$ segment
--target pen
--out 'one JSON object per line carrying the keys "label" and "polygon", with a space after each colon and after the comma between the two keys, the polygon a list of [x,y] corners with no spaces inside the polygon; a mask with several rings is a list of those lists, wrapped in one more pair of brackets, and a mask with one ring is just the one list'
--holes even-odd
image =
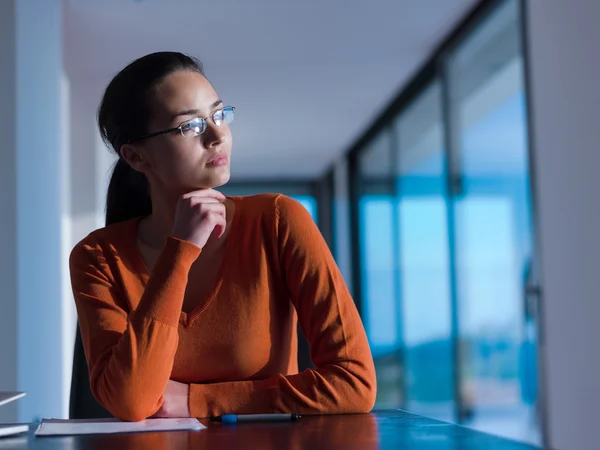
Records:
{"label": "pen", "polygon": [[255,421],[293,421],[297,420],[301,418],[301,414],[245,414],[241,415],[231,414],[226,414],[219,417],[212,418],[211,420],[219,422],[228,423],[246,422]]}

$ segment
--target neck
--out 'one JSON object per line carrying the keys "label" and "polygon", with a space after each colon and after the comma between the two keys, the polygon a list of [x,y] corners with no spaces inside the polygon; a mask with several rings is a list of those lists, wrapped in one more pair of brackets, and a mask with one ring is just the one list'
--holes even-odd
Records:
{"label": "neck", "polygon": [[138,236],[142,242],[152,247],[159,248],[163,246],[166,240],[171,234],[173,226],[177,202],[179,196],[175,194],[157,190],[151,189],[152,214],[141,222],[138,232]]}

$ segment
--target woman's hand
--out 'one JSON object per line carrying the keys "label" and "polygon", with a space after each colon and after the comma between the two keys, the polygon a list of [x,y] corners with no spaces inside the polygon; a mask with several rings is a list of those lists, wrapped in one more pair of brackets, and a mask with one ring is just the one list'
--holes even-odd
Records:
{"label": "woman's hand", "polygon": [[189,385],[171,380],[169,380],[163,395],[164,401],[161,407],[151,418],[190,418],[189,403]]}
{"label": "woman's hand", "polygon": [[226,209],[223,203],[226,197],[221,193],[212,189],[203,189],[190,192],[182,196],[177,203],[173,227],[172,236],[193,243],[202,249],[214,231],[216,237],[221,237],[224,233],[226,229]]}

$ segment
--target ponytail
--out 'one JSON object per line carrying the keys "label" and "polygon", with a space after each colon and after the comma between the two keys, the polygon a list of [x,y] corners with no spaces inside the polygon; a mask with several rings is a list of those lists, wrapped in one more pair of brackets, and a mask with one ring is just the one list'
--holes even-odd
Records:
{"label": "ponytail", "polygon": [[114,168],[108,187],[106,207],[106,225],[108,225],[142,216],[150,215],[152,211],[152,206],[148,183],[145,175],[133,169],[123,158],[119,158]]}
{"label": "ponytail", "polygon": [[98,110],[98,123],[100,132],[104,141],[119,157],[112,174],[108,188],[106,207],[106,225],[108,225],[151,214],[152,210],[149,185],[145,175],[133,169],[120,155],[121,145],[133,142],[138,137],[148,132],[147,125],[150,119],[150,110],[148,98],[157,84],[168,75],[176,71],[189,70],[204,74],[201,62],[194,58],[177,52],[158,52],[140,58],[132,62],[114,77],[107,87]]}

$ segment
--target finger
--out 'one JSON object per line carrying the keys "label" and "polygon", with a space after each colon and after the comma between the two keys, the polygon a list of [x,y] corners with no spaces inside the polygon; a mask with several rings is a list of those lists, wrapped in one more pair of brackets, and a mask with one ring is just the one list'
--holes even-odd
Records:
{"label": "finger", "polygon": [[210,188],[206,189],[199,189],[191,191],[182,195],[182,198],[185,198],[193,196],[209,196],[217,198],[225,198],[225,195],[218,191],[214,189]]}
{"label": "finger", "polygon": [[215,198],[211,197],[199,197],[193,196],[188,198],[183,200],[183,201],[187,201],[190,205],[207,204],[221,204],[223,203],[219,200]]}
{"label": "finger", "polygon": [[205,220],[211,225],[209,225],[212,229],[211,234],[215,235],[215,236],[219,237],[223,235],[226,224],[226,220],[224,216],[220,214],[216,211],[206,211],[204,216]]}
{"label": "finger", "polygon": [[[218,229],[225,228],[226,226],[226,221],[225,217],[217,212],[213,211],[209,211],[205,216],[205,217],[209,222],[211,225],[213,230]],[[222,236],[222,232],[220,232],[221,234]]]}
{"label": "finger", "polygon": [[217,238],[221,238],[224,234],[226,230],[226,221],[224,217],[220,216],[218,216],[217,221],[213,230],[214,233]]}
{"label": "finger", "polygon": [[185,194],[180,198],[185,199],[193,197],[205,197],[214,198],[218,200],[225,200],[226,196],[220,192],[213,189],[201,189],[199,190],[195,190]]}
{"label": "finger", "polygon": [[224,205],[219,203],[204,203],[202,207],[203,212],[206,214],[213,213],[217,214],[223,218],[226,218],[226,209]]}
{"label": "finger", "polygon": [[220,238],[224,235],[226,230],[227,224],[225,217],[223,215],[222,221],[221,228],[220,232],[218,236]]}

